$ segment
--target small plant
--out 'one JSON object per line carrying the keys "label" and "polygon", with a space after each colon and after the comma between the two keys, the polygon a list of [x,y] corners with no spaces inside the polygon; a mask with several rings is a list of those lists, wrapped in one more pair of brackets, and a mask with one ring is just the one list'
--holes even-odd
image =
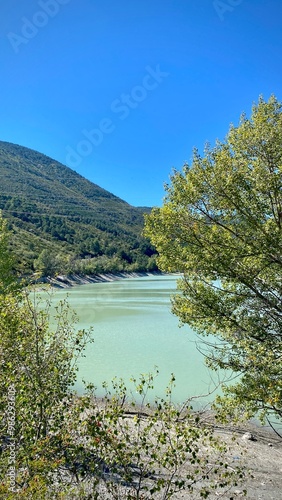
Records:
{"label": "small plant", "polygon": [[156,399],[153,404],[148,402],[149,391],[153,391],[154,375],[141,376],[139,380],[134,380],[137,402],[133,402],[123,381],[114,380],[111,390],[106,387],[106,395],[103,401],[96,401],[94,393],[88,393],[88,416],[83,423],[84,435],[92,449],[95,457],[99,480],[95,486],[95,493],[106,492],[106,496],[98,498],[121,499],[143,499],[156,498],[167,499],[172,498],[178,492],[184,490],[189,492],[189,498],[206,498],[213,492],[226,497],[227,492],[243,478],[243,471],[238,467],[234,467],[228,460],[227,446],[215,436],[212,430],[202,424],[199,415],[192,413],[189,403],[179,409],[172,403],[171,396],[175,378],[172,376],[165,398]]}

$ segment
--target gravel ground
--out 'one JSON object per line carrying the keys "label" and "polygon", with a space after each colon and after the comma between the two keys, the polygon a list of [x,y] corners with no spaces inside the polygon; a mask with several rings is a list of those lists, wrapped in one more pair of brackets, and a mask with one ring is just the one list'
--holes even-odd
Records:
{"label": "gravel ground", "polygon": [[[251,424],[248,424],[241,428],[231,429],[225,427],[217,428],[214,433],[227,443],[229,450],[229,456],[230,464],[240,465],[246,473],[246,479],[243,483],[224,494],[218,491],[208,497],[209,500],[238,500],[245,497],[249,500],[282,500],[282,439],[277,436],[274,432]],[[192,493],[184,490],[172,496],[172,500],[181,500],[185,499],[196,500],[200,500],[200,495],[195,491]],[[106,490],[102,483],[99,490],[99,500],[113,500],[113,498]],[[121,488],[120,493],[119,500],[127,499],[128,490]],[[163,494],[156,494],[152,496],[153,500],[163,500]],[[247,496],[244,495],[244,490],[247,490]]]}
{"label": "gravel ground", "polygon": [[[249,477],[244,485],[238,489],[236,498],[243,495],[239,492],[246,488],[247,492],[246,498],[250,500],[282,500],[282,439],[278,437],[275,433],[264,428],[249,425],[249,426],[236,431],[234,433],[236,437],[236,441],[232,442],[232,433],[226,431],[226,429],[217,430],[216,434],[220,435],[230,446],[235,459],[243,464],[245,471],[249,470],[252,477]],[[181,498],[190,498],[185,495]],[[249,439],[252,435],[253,439]],[[231,497],[229,495],[226,500]]]}

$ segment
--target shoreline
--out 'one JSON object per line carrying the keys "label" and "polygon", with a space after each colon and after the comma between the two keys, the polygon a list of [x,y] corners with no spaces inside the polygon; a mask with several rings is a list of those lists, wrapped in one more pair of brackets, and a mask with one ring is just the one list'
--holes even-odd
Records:
{"label": "shoreline", "polygon": [[111,272],[97,274],[93,275],[81,275],[77,274],[67,275],[59,275],[55,277],[42,277],[35,283],[39,284],[46,283],[50,285],[55,288],[69,288],[75,286],[89,284],[111,282],[131,278],[150,277],[163,276],[167,276],[171,273],[164,273],[160,271],[150,272],[143,271],[145,272],[125,272],[109,273]]}

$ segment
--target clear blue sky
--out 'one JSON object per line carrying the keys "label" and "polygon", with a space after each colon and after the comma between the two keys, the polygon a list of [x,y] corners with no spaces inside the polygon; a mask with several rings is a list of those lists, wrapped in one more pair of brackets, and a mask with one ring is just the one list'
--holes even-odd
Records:
{"label": "clear blue sky", "polygon": [[134,205],[161,205],[164,194],[163,184],[168,181],[172,168],[181,169],[185,161],[190,161],[193,147],[201,149],[207,141],[213,144],[216,138],[223,139],[232,121],[236,125],[242,111],[248,114],[261,93],[267,99],[273,93],[282,101],[282,0],[130,0],[0,0],[1,68],[0,88],[1,100],[0,139],[36,149],[69,166],[87,178]]}

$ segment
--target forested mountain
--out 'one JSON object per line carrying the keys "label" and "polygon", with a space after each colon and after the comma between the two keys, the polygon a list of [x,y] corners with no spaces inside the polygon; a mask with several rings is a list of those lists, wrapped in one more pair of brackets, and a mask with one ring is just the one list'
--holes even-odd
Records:
{"label": "forested mountain", "polygon": [[29,273],[35,271],[50,275],[60,272],[68,273],[72,272],[91,273],[106,271],[139,270],[155,270],[154,250],[149,242],[142,237],[143,221],[143,214],[149,210],[145,207],[139,208],[134,207],[88,180],[64,165],[40,153],[24,147],[0,141],[0,207],[3,217],[7,219],[13,234],[12,239],[13,248],[18,258],[18,265],[21,271]]}

